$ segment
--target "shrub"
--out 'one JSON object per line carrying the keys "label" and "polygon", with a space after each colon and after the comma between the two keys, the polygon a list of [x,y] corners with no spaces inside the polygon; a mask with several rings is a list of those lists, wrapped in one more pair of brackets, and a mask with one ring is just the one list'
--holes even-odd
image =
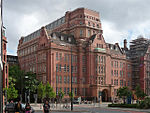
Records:
{"label": "shrub", "polygon": [[116,107],[129,108],[137,108],[137,104],[108,104],[108,107]]}
{"label": "shrub", "polygon": [[150,98],[149,97],[145,98],[142,102],[141,100],[137,106],[137,108],[143,109],[147,109],[150,108]]}

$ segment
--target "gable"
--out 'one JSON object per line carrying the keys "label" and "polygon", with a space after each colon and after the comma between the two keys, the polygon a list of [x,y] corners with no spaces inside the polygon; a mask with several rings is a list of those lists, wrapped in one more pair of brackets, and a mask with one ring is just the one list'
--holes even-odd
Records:
{"label": "gable", "polygon": [[96,48],[102,48],[106,49],[106,45],[103,35],[99,33],[100,34],[98,34],[91,36],[90,40],[92,41],[92,46]]}

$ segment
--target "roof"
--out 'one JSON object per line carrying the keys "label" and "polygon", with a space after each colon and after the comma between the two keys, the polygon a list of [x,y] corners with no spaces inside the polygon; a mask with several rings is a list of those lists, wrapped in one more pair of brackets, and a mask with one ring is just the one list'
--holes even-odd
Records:
{"label": "roof", "polygon": [[[53,38],[50,39],[54,41],[52,42],[58,43],[62,43],[62,42],[66,44],[72,44],[76,45],[76,40],[73,35],[69,34],[66,34],[58,32],[55,32],[47,34]],[[56,38],[55,36],[56,34]]]}

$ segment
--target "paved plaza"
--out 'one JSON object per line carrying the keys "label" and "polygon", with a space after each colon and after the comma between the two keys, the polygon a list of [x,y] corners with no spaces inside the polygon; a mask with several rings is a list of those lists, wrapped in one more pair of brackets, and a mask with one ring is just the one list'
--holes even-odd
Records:
{"label": "paved plaza", "polygon": [[[57,109],[53,107],[55,106],[54,104],[52,109],[51,107],[51,113],[65,113],[69,112],[74,113],[150,113],[150,109],[140,109],[124,108],[113,108],[107,107],[109,103],[104,103],[100,104],[96,103],[98,104],[83,104],[77,105],[79,104],[74,104],[74,110],[72,111],[70,111],[70,107],[66,109],[67,108],[63,108],[64,104],[60,104],[62,105],[58,104],[57,107]],[[31,106],[35,109],[36,113],[42,113],[42,104],[31,104]]]}

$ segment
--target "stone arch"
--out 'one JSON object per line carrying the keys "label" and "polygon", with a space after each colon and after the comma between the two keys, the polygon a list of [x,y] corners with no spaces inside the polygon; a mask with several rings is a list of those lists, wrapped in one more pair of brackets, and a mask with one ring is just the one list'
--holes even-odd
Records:
{"label": "stone arch", "polygon": [[109,101],[108,98],[108,91],[109,90],[106,89],[102,90],[102,102],[108,102]]}

